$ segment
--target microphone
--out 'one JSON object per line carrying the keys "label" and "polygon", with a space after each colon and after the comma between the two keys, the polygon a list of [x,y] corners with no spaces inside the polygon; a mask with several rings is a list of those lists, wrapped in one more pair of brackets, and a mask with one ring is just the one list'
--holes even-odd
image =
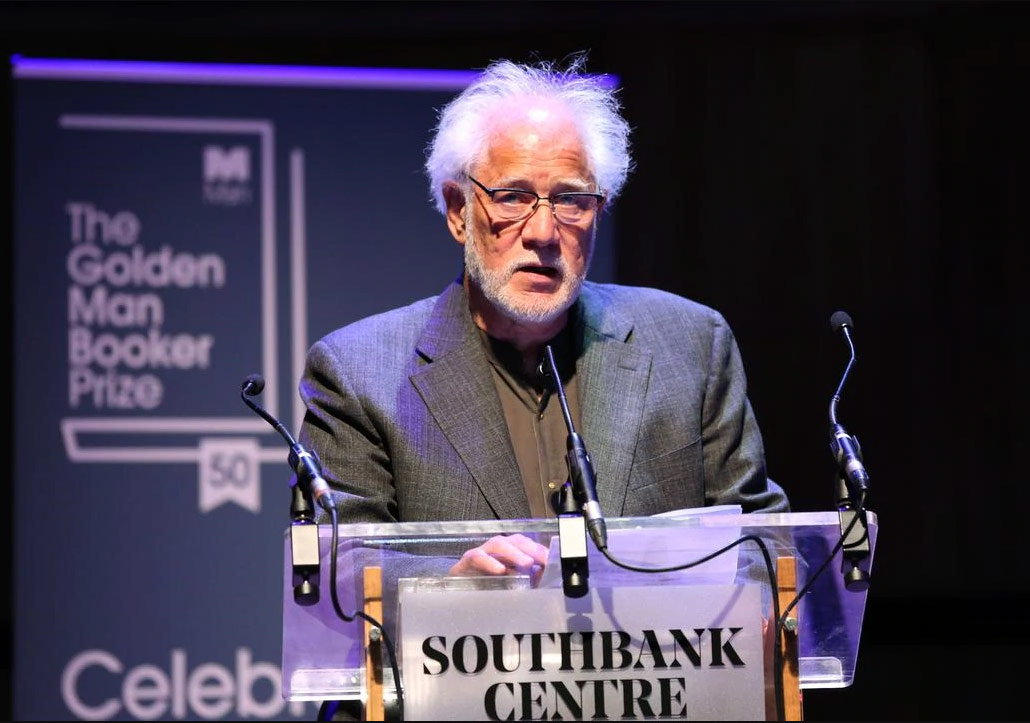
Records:
{"label": "microphone", "polygon": [[311,499],[312,490],[316,490],[316,495],[323,507],[331,508],[331,497],[328,486],[320,472],[318,460],[300,445],[277,419],[248,398],[262,392],[266,383],[260,375],[252,374],[245,379],[242,385],[241,397],[246,404],[280,433],[290,446],[289,465],[296,472],[297,481],[292,490],[291,511],[290,543],[293,572],[294,598],[296,603],[303,606],[311,606],[319,603],[320,551],[318,531]]}
{"label": "microphone", "polygon": [[293,437],[280,421],[250,399],[263,391],[265,384],[263,377],[258,374],[251,374],[244,381],[242,385],[241,397],[244,403],[270,424],[285,440],[290,448],[288,463],[295,473],[299,484],[303,485],[303,490],[309,492],[323,509],[330,511],[333,505],[330,487],[323,477],[319,460]]}
{"label": "microphone", "polygon": [[590,536],[599,550],[607,549],[607,538],[606,525],[597,496],[593,466],[581,436],[575,431],[564,390],[554,358],[551,346],[547,345],[545,349],[545,356],[538,367],[538,371],[542,376],[551,380],[557,393],[568,432],[566,461],[569,471],[573,494],[584,516]]}
{"label": "microphone", "polygon": [[831,316],[830,323],[832,332],[842,332],[850,351],[849,360],[836,391],[832,397],[829,411],[831,447],[831,451],[839,466],[845,479],[850,500],[858,508],[862,508],[868,486],[869,476],[864,465],[858,440],[847,432],[837,420],[836,408],[841,399],[843,387],[855,361],[855,352],[850,330],[854,328],[853,320],[846,312],[838,310]]}
{"label": "microphone", "polygon": [[865,591],[870,585],[869,561],[871,550],[865,507],[869,476],[863,463],[858,440],[847,432],[837,420],[837,406],[841,399],[843,387],[856,358],[850,331],[855,326],[849,315],[843,311],[836,311],[830,318],[831,331],[842,333],[849,347],[849,360],[838,386],[831,400],[829,412],[831,442],[829,446],[838,466],[836,498],[842,539],[842,569],[845,587],[851,591]]}

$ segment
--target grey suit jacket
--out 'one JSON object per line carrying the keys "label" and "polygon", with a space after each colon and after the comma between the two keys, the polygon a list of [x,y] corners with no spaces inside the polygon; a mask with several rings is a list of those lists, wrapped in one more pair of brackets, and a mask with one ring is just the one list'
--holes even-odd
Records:
{"label": "grey suit jacket", "polygon": [[[340,522],[518,519],[531,515],[499,398],[460,283],[452,283],[441,295],[351,324],[327,335],[311,347],[299,391],[308,409],[299,438],[322,459],[326,480],[337,490]],[[788,502],[782,489],[766,477],[762,439],[746,395],[746,381],[737,345],[723,317],[712,309],[662,291],[586,282],[574,310],[584,337],[577,369],[582,435],[594,465],[599,502],[605,516],[636,516],[701,505],[740,503],[746,511],[786,511]]]}

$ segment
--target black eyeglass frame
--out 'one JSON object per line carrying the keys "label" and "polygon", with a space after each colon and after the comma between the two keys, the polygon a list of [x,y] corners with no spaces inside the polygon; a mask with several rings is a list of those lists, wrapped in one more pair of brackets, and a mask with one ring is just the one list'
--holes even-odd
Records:
{"label": "black eyeglass frame", "polygon": [[547,201],[555,219],[560,221],[554,199],[566,196],[589,196],[597,199],[598,207],[591,212],[596,212],[601,206],[605,199],[604,194],[598,192],[572,191],[559,193],[548,196],[542,196],[528,189],[520,188],[501,187],[491,188],[486,186],[469,174],[465,174],[467,178],[487,194],[493,203],[494,194],[500,192],[511,192],[536,196],[537,200],[524,217],[509,220],[518,221],[531,217],[536,211],[541,201]]}

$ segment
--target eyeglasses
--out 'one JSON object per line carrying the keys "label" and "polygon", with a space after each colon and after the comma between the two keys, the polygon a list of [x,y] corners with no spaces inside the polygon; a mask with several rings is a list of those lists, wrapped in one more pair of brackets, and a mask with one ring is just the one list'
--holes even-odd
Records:
{"label": "eyeglasses", "polygon": [[489,196],[493,209],[501,220],[510,221],[519,221],[532,216],[541,201],[548,201],[556,221],[567,224],[578,224],[590,219],[604,200],[604,195],[600,193],[580,192],[569,192],[554,194],[548,198],[524,189],[504,188],[488,188],[472,176],[467,177]]}

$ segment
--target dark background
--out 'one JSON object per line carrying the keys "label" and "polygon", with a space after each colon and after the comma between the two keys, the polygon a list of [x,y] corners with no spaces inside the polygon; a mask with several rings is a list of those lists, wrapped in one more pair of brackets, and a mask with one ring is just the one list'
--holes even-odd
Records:
{"label": "dark background", "polygon": [[[525,2],[229,3],[0,3],[0,52],[42,57],[473,69],[501,57],[527,61],[589,50],[588,70],[619,75],[637,163],[615,218],[619,281],[665,288],[722,310],[738,336],[750,382],[750,395],[764,433],[771,475],[788,489],[795,512],[833,509],[833,469],[827,443],[827,407],[847,359],[845,342],[828,328],[831,312],[844,308],[854,320],[858,358],[839,410],[841,422],[860,439],[872,480],[868,506],[879,515],[880,533],[855,683],[850,689],[805,692],[805,717],[811,720],[967,719],[1024,718],[1030,590],[1021,540],[1027,489],[1023,372],[1027,325],[1021,291],[1027,264],[1027,92],[1030,87],[1030,5],[1022,3],[791,3]],[[0,209],[10,217],[11,80],[1,77]],[[18,624],[3,599],[4,638]],[[9,680],[4,676],[0,715],[9,717]],[[370,169],[368,182],[388,190],[389,181]],[[3,315],[2,338],[10,338],[10,316]],[[59,523],[40,511],[40,524]]]}

